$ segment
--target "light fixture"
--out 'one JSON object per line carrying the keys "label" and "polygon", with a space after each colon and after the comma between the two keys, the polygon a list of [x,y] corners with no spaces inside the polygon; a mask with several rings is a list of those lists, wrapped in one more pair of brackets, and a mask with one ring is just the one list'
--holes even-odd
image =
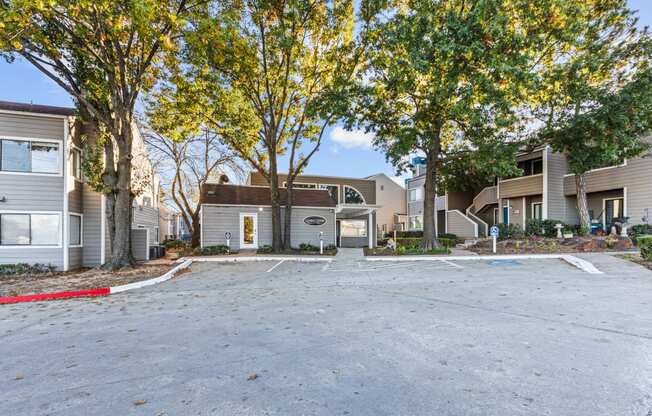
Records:
{"label": "light fixture", "polygon": [[259,207],[258,209],[260,213],[261,212],[263,211],[263,207]]}

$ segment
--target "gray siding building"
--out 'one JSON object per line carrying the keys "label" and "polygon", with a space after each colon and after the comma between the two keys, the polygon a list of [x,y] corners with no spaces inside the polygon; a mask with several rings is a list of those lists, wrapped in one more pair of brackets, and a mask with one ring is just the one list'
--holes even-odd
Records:
{"label": "gray siding building", "polygon": [[[93,191],[85,184],[81,167],[82,163],[81,134],[84,127],[75,119],[75,109],[67,108],[5,102],[0,102],[0,264],[28,263],[50,264],[61,270],[69,270],[81,267],[93,267],[105,262],[110,255],[103,196]],[[158,180],[152,175],[152,192],[147,188],[135,201],[134,228],[147,228],[149,237],[148,245],[140,248],[139,253],[149,252],[149,247],[158,244]],[[146,163],[139,161],[137,166],[151,168],[147,159]],[[145,149],[142,145],[136,144],[135,149]],[[151,202],[143,205],[143,200]]]}
{"label": "gray siding building", "polygon": [[[272,244],[272,216],[269,187],[207,184],[202,187],[201,196],[201,246],[229,245],[232,250],[255,249]],[[294,205],[292,211],[292,247],[298,247],[301,243],[319,246],[321,240],[325,246],[336,244],[336,204],[326,190],[306,189],[296,189],[294,195]],[[285,190],[281,190],[281,199],[286,200]],[[282,228],[285,211],[281,210]]]}

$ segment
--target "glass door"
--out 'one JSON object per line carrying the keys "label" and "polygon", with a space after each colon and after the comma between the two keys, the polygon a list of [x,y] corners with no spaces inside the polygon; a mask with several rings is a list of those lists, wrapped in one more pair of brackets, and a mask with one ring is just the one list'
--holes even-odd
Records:
{"label": "glass door", "polygon": [[619,198],[617,199],[608,199],[604,201],[605,207],[605,229],[608,233],[614,223],[614,220],[622,218],[624,215],[624,198]]}
{"label": "glass door", "polygon": [[257,233],[257,214],[246,214],[242,213],[240,216],[240,247],[244,249],[251,248],[258,248]]}

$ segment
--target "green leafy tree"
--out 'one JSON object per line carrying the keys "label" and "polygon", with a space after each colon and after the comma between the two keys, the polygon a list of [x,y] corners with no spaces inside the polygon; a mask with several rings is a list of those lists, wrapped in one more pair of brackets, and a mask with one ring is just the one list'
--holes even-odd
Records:
{"label": "green leafy tree", "polygon": [[644,141],[644,136],[652,131],[652,73],[644,72],[617,92],[607,92],[595,99],[597,107],[587,112],[580,113],[560,122],[561,127],[543,130],[542,137],[545,141],[551,143],[553,150],[566,153],[571,172],[575,174],[575,179],[577,194],[577,203],[581,224],[590,230],[590,222],[586,198],[586,186],[585,173],[593,169],[622,163],[625,159],[638,156],[650,148],[650,143]]}
{"label": "green leafy tree", "polygon": [[[187,34],[188,44],[186,82],[203,89],[202,107],[196,107],[233,150],[266,178],[270,185],[272,212],[273,249],[291,248],[291,211],[293,199],[293,183],[319,149],[325,129],[337,116],[348,100],[347,87],[351,82],[357,56],[354,38],[354,15],[353,1],[325,1],[303,0],[279,1],[250,0],[224,5],[220,11],[193,23],[193,30]],[[288,162],[288,200],[285,211],[285,230],[281,232],[281,204],[279,192],[278,166],[284,156]],[[182,102],[187,98],[177,97]]]}
{"label": "green leafy tree", "polygon": [[435,197],[438,174],[443,165],[451,163],[473,152],[478,159],[491,160],[497,175],[509,167],[509,152],[496,152],[504,142],[515,138],[520,127],[515,109],[522,99],[538,50],[546,42],[549,3],[513,0],[480,0],[471,2],[462,0],[410,0],[390,4],[390,8],[379,13],[363,34],[369,45],[367,57],[368,66],[360,78],[359,102],[352,108],[350,124],[358,123],[375,134],[374,144],[385,151],[387,158],[400,170],[407,166],[406,157],[415,153],[426,156],[426,172],[424,207],[424,248],[429,249],[436,246],[434,219]]}
{"label": "green leafy tree", "polygon": [[643,133],[650,128],[646,113],[649,112],[649,74],[651,70],[651,41],[647,29],[637,29],[637,16],[628,8],[626,0],[587,0],[573,5],[563,17],[564,27],[555,43],[548,48],[540,61],[540,75],[533,101],[536,105],[534,113],[543,126],[536,138],[548,142],[555,151],[564,153],[575,176],[578,209],[581,225],[590,230],[590,222],[586,193],[586,171],[619,163],[628,157],[634,157],[644,150],[645,146],[640,140]]}
{"label": "green leafy tree", "polygon": [[0,50],[9,61],[20,55],[70,94],[87,116],[107,133],[107,139],[101,143],[104,156],[104,168],[101,176],[102,184],[99,188],[107,195],[107,214],[111,244],[111,259],[108,265],[114,269],[132,264],[130,229],[133,193],[132,186],[132,145],[134,134],[134,110],[140,93],[153,85],[157,77],[156,65],[164,51],[175,50],[174,38],[179,32],[189,8],[185,0],[56,0],[44,1],[22,0],[0,0]]}

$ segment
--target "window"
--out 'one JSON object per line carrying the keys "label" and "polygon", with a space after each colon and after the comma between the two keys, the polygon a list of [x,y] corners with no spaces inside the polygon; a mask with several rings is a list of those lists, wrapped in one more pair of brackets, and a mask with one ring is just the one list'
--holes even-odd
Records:
{"label": "window", "polygon": [[[294,189],[316,189],[327,190],[332,198],[337,202],[339,202],[339,186],[337,185],[320,184],[310,183],[296,183],[292,184]],[[287,183],[283,181],[283,187],[287,187]]]}
{"label": "window", "polygon": [[44,246],[57,246],[60,242],[60,216],[57,214],[15,214],[0,214],[0,245],[7,246],[25,245]]}
{"label": "window", "polygon": [[532,206],[532,211],[531,215],[533,219],[541,220],[542,218],[542,203],[533,203]]}
{"label": "window", "polygon": [[409,190],[409,201],[412,202],[417,201],[423,199],[423,187],[418,187],[420,188],[414,188]]}
{"label": "window", "polygon": [[57,143],[31,142],[31,149],[32,172],[39,173],[58,173],[59,167],[59,147]]}
{"label": "window", "polygon": [[151,198],[149,197],[143,197],[143,206],[146,207],[151,207],[152,203],[151,202]]}
{"label": "window", "polygon": [[384,185],[380,185],[380,191],[384,191]]}
{"label": "window", "polygon": [[76,148],[71,148],[71,172],[75,179],[82,181],[82,152]]}
{"label": "window", "polygon": [[54,174],[59,173],[60,169],[59,158],[59,143],[19,140],[12,140],[4,139],[0,141],[0,170],[9,172],[42,173]]}
{"label": "window", "polygon": [[82,245],[82,216],[77,214],[70,214],[69,218],[70,222],[69,229],[69,245],[72,247],[76,246],[81,247]]}
{"label": "window", "polygon": [[365,203],[364,199],[360,193],[354,188],[349,186],[345,186],[344,190],[345,198],[344,202],[347,204],[363,204]]}
{"label": "window", "polygon": [[0,245],[30,245],[30,216],[21,214],[4,214],[0,216]]}
{"label": "window", "polygon": [[331,197],[334,201],[339,202],[339,186],[337,185],[326,185],[320,184],[319,186],[318,184],[318,189],[323,189],[328,191]]}
{"label": "window", "polygon": [[422,228],[422,217],[420,216],[410,216],[409,219],[409,229],[412,230],[421,230]]}
{"label": "window", "polygon": [[538,158],[524,161],[518,163],[518,168],[520,168],[523,172],[522,176],[528,176],[535,175],[543,173],[543,158]]}
{"label": "window", "polygon": [[341,237],[367,237],[367,220],[340,220],[341,228]]}

